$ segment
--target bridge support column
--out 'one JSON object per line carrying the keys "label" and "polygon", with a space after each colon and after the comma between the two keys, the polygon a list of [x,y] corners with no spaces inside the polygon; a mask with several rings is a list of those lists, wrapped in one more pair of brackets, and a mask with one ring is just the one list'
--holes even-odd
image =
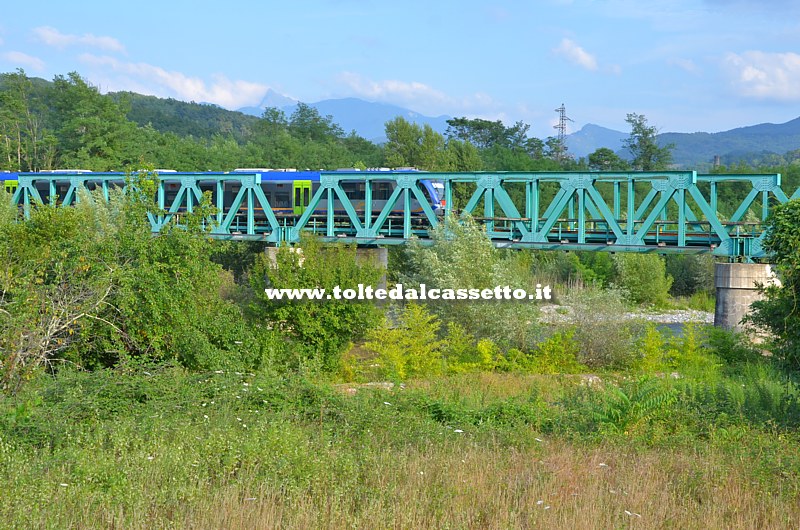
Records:
{"label": "bridge support column", "polygon": [[386,289],[387,287],[387,281],[386,272],[388,268],[388,248],[384,247],[358,247],[356,250],[356,261],[363,263],[371,263],[375,266],[383,269],[383,274],[375,288]]}
{"label": "bridge support column", "polygon": [[715,263],[715,276],[716,298],[714,326],[743,332],[744,328],[741,322],[744,317],[750,313],[750,305],[755,301],[763,299],[762,295],[759,291],[758,286],[771,284],[777,281],[770,265],[766,264],[738,263]]}

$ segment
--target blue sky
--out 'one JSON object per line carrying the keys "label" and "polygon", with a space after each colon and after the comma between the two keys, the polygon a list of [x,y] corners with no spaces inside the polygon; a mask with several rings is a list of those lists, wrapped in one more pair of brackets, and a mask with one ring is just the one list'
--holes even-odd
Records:
{"label": "blue sky", "polygon": [[353,97],[395,104],[429,115],[465,116],[528,122],[534,136],[553,136],[557,107],[565,103],[571,132],[590,122],[627,132],[626,113],[639,112],[663,132],[719,131],[764,122],[782,123],[800,116],[800,3],[795,0],[568,0],[495,1],[405,0],[396,3],[373,0],[218,1],[146,0],[125,3],[77,0],[69,1],[10,1],[0,11],[0,72],[23,68],[28,75],[49,78],[75,70],[103,91],[127,90],[190,101],[212,102],[231,109],[258,104],[268,88],[308,103],[330,98]]}

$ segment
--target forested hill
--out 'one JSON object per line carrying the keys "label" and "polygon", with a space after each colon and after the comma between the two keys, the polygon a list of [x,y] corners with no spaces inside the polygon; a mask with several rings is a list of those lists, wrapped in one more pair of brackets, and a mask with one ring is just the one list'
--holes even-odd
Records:
{"label": "forested hill", "polygon": [[790,163],[797,158],[800,147],[800,117],[785,123],[779,124],[766,123],[715,133],[698,132],[689,134],[685,133],[666,133],[659,135],[659,144],[674,144],[673,159],[675,163],[690,167],[704,163],[711,163],[715,155],[720,156],[722,165],[733,165],[742,161],[754,165],[764,165]]}
{"label": "forested hill", "polygon": [[[431,125],[414,123],[412,117],[379,118],[387,140],[379,144],[353,132],[347,133],[333,117],[308,104],[298,103],[290,112],[269,107],[260,118],[205,103],[190,103],[127,92],[102,94],[75,72],[57,76],[51,81],[28,77],[22,71],[0,74],[0,170],[29,171],[69,167],[96,170],[122,170],[131,165],[151,163],[158,167],[180,170],[227,170],[239,167],[259,167],[333,169],[344,167],[411,166],[433,171],[523,171],[601,169],[664,169],[674,166],[708,171],[716,154],[724,166],[744,169],[742,161],[755,168],[800,167],[800,118],[781,125],[765,124],[718,133],[662,134],[657,139],[660,144],[674,143],[674,148],[654,167],[650,161],[624,159],[629,153],[614,153],[627,135],[617,131],[611,145],[596,145],[608,135],[585,134],[583,152],[570,140],[566,157],[556,138],[540,139],[529,135],[530,125],[520,122],[508,126],[499,121],[464,118],[447,119],[444,135]],[[655,127],[642,127],[644,146],[656,141]]]}
{"label": "forested hill", "polygon": [[260,118],[208,104],[188,103],[125,92],[102,94],[76,72],[55,76],[52,82],[27,77],[23,71],[0,74],[0,170],[33,171],[68,167],[99,171],[116,171],[148,164],[182,171],[219,170],[248,167],[335,169],[345,167],[394,167],[411,166],[430,171],[465,171],[488,170],[528,171],[576,169],[578,162],[562,155],[553,138],[543,141],[529,135],[529,126],[520,121],[509,127],[498,121],[462,118],[454,119],[445,136],[427,124],[421,125],[396,116],[383,124],[387,141],[379,145],[352,132],[348,133],[329,116],[310,105],[298,103],[290,113],[274,108],[268,108]]}
{"label": "forested hill", "polygon": [[151,125],[156,130],[163,133],[170,132],[182,136],[193,136],[201,138],[210,138],[216,134],[231,135],[239,141],[245,140],[251,136],[259,118],[236,111],[230,111],[212,104],[179,101],[171,98],[166,99],[129,92],[109,93],[116,102],[127,100],[130,107],[126,117],[141,126]]}

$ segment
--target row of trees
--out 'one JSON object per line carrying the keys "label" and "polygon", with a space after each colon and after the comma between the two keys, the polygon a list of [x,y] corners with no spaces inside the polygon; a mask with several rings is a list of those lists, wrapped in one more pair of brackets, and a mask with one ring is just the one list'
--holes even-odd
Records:
{"label": "row of trees", "polygon": [[[586,160],[563,157],[564,148],[556,138],[539,139],[530,135],[530,126],[521,122],[506,127],[501,121],[461,118],[450,119],[445,135],[398,117],[386,123],[386,144],[378,145],[351,132],[346,134],[329,116],[321,116],[315,108],[300,102],[291,116],[276,108],[268,108],[260,119],[220,128],[217,134],[205,137],[206,127],[196,126],[197,135],[160,131],[149,124],[141,126],[129,119],[132,101],[142,96],[123,93],[104,95],[74,72],[55,77],[52,83],[28,77],[21,69],[14,73],[0,74],[0,170],[33,171],[63,167],[73,167],[94,170],[117,170],[146,161],[161,167],[183,170],[228,170],[238,167],[285,167],[334,169],[340,167],[412,166],[431,171],[621,169],[664,170],[670,163],[670,146],[659,147],[656,141],[657,129],[648,125],[645,116],[634,114],[627,116],[633,130],[626,144],[634,159],[629,163],[609,149],[599,149]],[[186,131],[192,129],[173,113],[173,120],[181,122],[177,130]],[[156,124],[169,131],[169,119],[161,116]],[[156,103],[147,101],[149,110]]]}

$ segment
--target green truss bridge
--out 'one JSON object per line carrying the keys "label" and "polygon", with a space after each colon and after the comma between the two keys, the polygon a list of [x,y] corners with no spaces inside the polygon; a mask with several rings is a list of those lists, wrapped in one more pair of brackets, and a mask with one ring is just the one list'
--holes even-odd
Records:
{"label": "green truss bridge", "polygon": [[[232,172],[160,173],[156,199],[162,212],[149,215],[154,233],[169,223],[181,223],[181,218],[196,209],[204,194],[209,192],[214,211],[208,218],[211,236],[224,239],[259,240],[278,245],[297,243],[302,232],[312,232],[328,240],[351,242],[365,247],[407,243],[411,238],[429,239],[433,230],[457,216],[470,215],[484,225],[487,236],[497,247],[624,252],[709,253],[735,261],[753,261],[763,257],[764,223],[772,206],[800,196],[800,189],[789,196],[781,187],[781,174],[709,175],[688,171],[644,172],[468,172],[438,173],[411,171],[279,171],[251,169]],[[51,172],[16,174],[17,183],[6,179],[6,188],[26,216],[37,203],[67,205],[108,196],[112,188],[126,187],[125,173]],[[90,196],[80,190],[98,190]],[[722,204],[731,211],[719,212]]]}

